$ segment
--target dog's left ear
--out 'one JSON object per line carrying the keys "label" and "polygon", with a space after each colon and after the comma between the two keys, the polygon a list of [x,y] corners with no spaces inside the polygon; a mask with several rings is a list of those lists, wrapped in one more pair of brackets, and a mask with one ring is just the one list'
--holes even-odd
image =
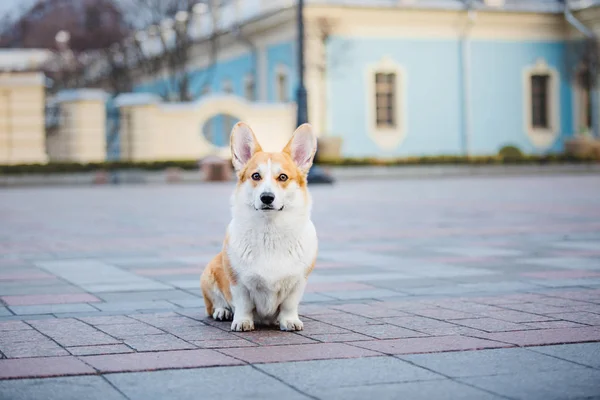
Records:
{"label": "dog's left ear", "polygon": [[317,141],[311,125],[306,123],[296,129],[292,137],[282,151],[289,154],[292,159],[300,170],[305,174],[307,174],[313,162],[317,147]]}
{"label": "dog's left ear", "polygon": [[236,171],[242,170],[247,162],[251,159],[254,154],[262,150],[260,145],[250,126],[243,122],[238,122],[233,128],[230,137],[230,145],[233,165]]}

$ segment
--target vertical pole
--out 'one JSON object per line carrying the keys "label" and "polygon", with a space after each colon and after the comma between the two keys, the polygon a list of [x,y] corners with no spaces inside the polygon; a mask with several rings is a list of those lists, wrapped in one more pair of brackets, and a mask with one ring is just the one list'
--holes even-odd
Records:
{"label": "vertical pole", "polygon": [[298,0],[297,20],[298,30],[298,76],[298,86],[296,95],[297,105],[297,127],[307,122],[308,122],[307,97],[307,91],[304,82],[304,71],[305,67],[304,56],[304,20],[303,16],[304,6],[304,0]]}

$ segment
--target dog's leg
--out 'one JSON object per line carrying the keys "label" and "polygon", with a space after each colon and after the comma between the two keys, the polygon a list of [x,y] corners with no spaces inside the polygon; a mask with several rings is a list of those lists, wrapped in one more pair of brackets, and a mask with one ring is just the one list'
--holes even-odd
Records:
{"label": "dog's leg", "polygon": [[231,328],[232,331],[250,331],[254,330],[253,312],[254,306],[247,289],[243,285],[239,284],[231,286],[232,300],[235,312]]}
{"label": "dog's leg", "polygon": [[284,331],[298,331],[303,329],[303,323],[299,320],[298,309],[299,303],[303,295],[306,284],[306,280],[302,279],[293,289],[285,300],[281,304],[278,318],[280,329]]}
{"label": "dog's leg", "polygon": [[229,305],[221,292],[217,290],[215,290],[211,299],[213,304],[214,310],[211,316],[216,320],[223,321],[227,321],[232,320],[233,314],[230,305]]}

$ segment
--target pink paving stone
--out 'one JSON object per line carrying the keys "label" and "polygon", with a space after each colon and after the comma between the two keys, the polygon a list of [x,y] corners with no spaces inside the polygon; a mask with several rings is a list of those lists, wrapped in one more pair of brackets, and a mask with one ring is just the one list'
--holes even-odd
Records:
{"label": "pink paving stone", "polygon": [[107,355],[85,356],[79,358],[102,373],[115,372],[125,372],[144,371],[164,369],[194,368],[216,366],[222,366],[239,365],[243,363],[238,360],[209,349],[202,349],[198,350],[187,350],[156,352],[124,354]]}
{"label": "pink paving stone", "polygon": [[600,327],[583,327],[581,328],[568,328],[550,329],[534,330],[515,332],[486,333],[478,334],[477,337],[523,346],[545,345],[556,344],[570,343],[591,342],[600,341]]}
{"label": "pink paving stone", "polygon": [[362,341],[372,340],[373,338],[369,336],[364,335],[357,333],[352,332],[348,333],[328,334],[313,334],[303,335],[320,342],[329,343],[345,342]]}
{"label": "pink paving stone", "polygon": [[378,356],[380,354],[370,350],[354,347],[343,343],[318,343],[312,344],[291,345],[272,347],[258,347],[231,349],[222,349],[221,352],[250,363],[264,363],[315,360],[356,358],[374,356]]}
{"label": "pink paving stone", "polygon": [[70,347],[66,349],[73,355],[78,356],[92,355],[109,354],[131,353],[135,351],[124,344],[116,344],[114,345],[109,345],[87,346]]}
{"label": "pink paving stone", "polygon": [[593,313],[589,312],[570,312],[566,313],[548,314],[557,319],[569,321],[589,325],[600,325],[600,314]]}
{"label": "pink paving stone", "polygon": [[38,280],[53,279],[57,279],[57,277],[53,275],[47,273],[41,272],[32,272],[30,273],[0,273],[0,281],[21,281]]}
{"label": "pink paving stone", "polygon": [[152,276],[175,275],[200,275],[203,269],[198,267],[194,267],[192,268],[166,268],[156,269],[152,268],[142,269],[137,269],[131,271],[136,274],[146,276]]}
{"label": "pink paving stone", "polygon": [[76,294],[59,294],[37,295],[20,295],[4,296],[0,297],[7,305],[12,306],[39,305],[46,304],[64,304],[73,303],[100,302],[101,300],[94,296],[86,293],[80,293]]}
{"label": "pink paving stone", "polygon": [[370,341],[362,342],[355,342],[353,345],[387,354],[407,354],[426,353],[473,350],[497,348],[512,347],[511,345],[482,339],[462,336],[445,336],[443,337],[415,338]]}
{"label": "pink paving stone", "polygon": [[315,341],[306,337],[288,332],[285,332],[277,330],[258,330],[251,332],[244,332],[236,333],[237,336],[262,346],[286,345],[301,344],[316,343]]}
{"label": "pink paving stone", "polygon": [[372,338],[383,339],[395,339],[400,338],[419,337],[428,336],[422,333],[392,325],[386,324],[384,325],[374,325],[356,326],[352,327],[352,331],[365,335],[371,336]]}
{"label": "pink paving stone", "polygon": [[533,328],[523,324],[519,324],[490,318],[478,318],[474,319],[466,319],[454,321],[458,324],[464,325],[464,326],[475,329],[488,332],[520,331],[523,330],[533,329]]}
{"label": "pink paving stone", "polygon": [[31,378],[55,377],[59,376],[82,375],[95,374],[95,370],[73,356],[66,356],[64,357],[46,357],[0,360],[0,379]]}
{"label": "pink paving stone", "polygon": [[468,313],[460,311],[440,308],[432,308],[430,309],[426,309],[414,310],[413,314],[436,319],[446,320],[450,320],[467,319],[476,317],[475,314]]}
{"label": "pink paving stone", "polygon": [[408,316],[412,315],[404,311],[397,310],[383,307],[373,304],[345,304],[347,305],[333,306],[331,307],[347,313],[361,316],[369,318],[379,318],[399,316]]}
{"label": "pink paving stone", "polygon": [[235,339],[233,340],[212,340],[196,341],[192,341],[191,343],[201,348],[205,348],[209,349],[214,348],[227,348],[250,347],[254,347],[258,345],[247,340],[241,339]]}
{"label": "pink paving stone", "polygon": [[308,293],[319,292],[332,292],[341,291],[364,290],[370,290],[376,288],[374,286],[353,282],[324,283],[311,283],[309,282],[307,286],[305,291]]}
{"label": "pink paving stone", "polygon": [[527,326],[532,327],[536,329],[550,329],[563,328],[567,328],[586,327],[584,325],[569,321],[548,321],[544,322],[531,322],[526,324]]}
{"label": "pink paving stone", "polygon": [[554,270],[552,271],[532,272],[519,274],[522,276],[530,277],[542,279],[573,279],[591,277],[596,277],[600,276],[600,273],[591,271],[583,270],[574,270],[558,271]]}
{"label": "pink paving stone", "polygon": [[489,312],[481,313],[480,314],[491,318],[498,319],[510,322],[522,323],[523,322],[537,322],[555,320],[559,318],[556,318],[545,316],[527,313],[518,311],[507,310],[505,311],[493,311]]}

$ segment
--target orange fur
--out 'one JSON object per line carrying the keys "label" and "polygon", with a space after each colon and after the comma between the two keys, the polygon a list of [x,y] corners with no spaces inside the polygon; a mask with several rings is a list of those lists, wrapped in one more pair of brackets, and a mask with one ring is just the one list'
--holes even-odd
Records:
{"label": "orange fur", "polygon": [[225,251],[223,251],[218,254],[209,262],[201,276],[201,287],[205,303],[205,307],[208,315],[212,315],[214,311],[213,302],[209,294],[215,290],[220,291],[228,302],[231,303],[231,296],[230,285],[235,283],[235,278],[232,274],[232,270],[227,256]]}

